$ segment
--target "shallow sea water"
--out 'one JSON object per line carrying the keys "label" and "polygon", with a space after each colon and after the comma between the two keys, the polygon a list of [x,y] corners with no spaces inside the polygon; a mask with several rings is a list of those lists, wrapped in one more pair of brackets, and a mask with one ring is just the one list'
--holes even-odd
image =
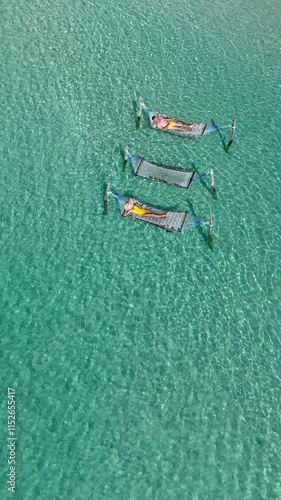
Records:
{"label": "shallow sea water", "polygon": [[[1,499],[11,498],[7,488],[7,386],[16,388],[17,414],[17,490],[14,499],[170,500],[275,499],[281,498],[280,389],[280,298],[280,149],[279,145],[280,97],[280,3],[257,0],[250,2],[213,0],[162,2],[59,0],[55,2],[12,0],[6,3],[0,23],[2,31],[0,111],[1,186],[1,416]],[[121,218],[115,199],[110,200],[108,216],[103,215],[103,196],[108,180],[118,194],[132,194],[146,202],[173,209],[191,209],[203,219],[215,212],[214,250],[207,246],[205,228],[176,234]],[[214,167],[218,201],[201,184],[187,191],[135,178],[129,165],[123,174],[121,149],[128,145],[132,153],[158,162],[204,170]],[[136,129],[136,103],[141,95],[149,106],[183,119],[228,124],[237,116],[237,135],[228,156],[223,148],[230,130],[192,141],[153,131],[144,116]]]}

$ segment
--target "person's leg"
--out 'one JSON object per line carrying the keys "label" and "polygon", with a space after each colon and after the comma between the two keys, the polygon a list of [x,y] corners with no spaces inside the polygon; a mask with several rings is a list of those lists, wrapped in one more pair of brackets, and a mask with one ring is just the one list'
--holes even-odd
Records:
{"label": "person's leg", "polygon": [[194,124],[183,124],[177,123],[174,128],[174,130],[188,130],[186,131],[192,130],[192,125]]}
{"label": "person's leg", "polygon": [[146,212],[144,215],[144,216],[149,217],[164,218],[166,218],[167,214],[166,213],[164,214],[157,214],[150,212]]}

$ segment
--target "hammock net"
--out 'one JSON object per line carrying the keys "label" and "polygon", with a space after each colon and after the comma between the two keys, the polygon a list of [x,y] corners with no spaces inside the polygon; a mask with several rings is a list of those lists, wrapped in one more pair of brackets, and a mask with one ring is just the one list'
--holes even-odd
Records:
{"label": "hammock net", "polygon": [[189,123],[174,119],[174,118],[157,111],[152,110],[144,106],[144,108],[147,112],[149,117],[151,127],[166,132],[180,136],[191,138],[194,137],[201,137],[210,133],[222,127],[219,126],[214,126],[209,123]]}
{"label": "hammock net", "polygon": [[132,163],[133,168],[135,175],[148,179],[166,183],[187,189],[190,187],[193,182],[200,180],[204,176],[208,175],[208,172],[200,174],[195,171],[190,171],[172,167],[162,165],[158,165],[154,163],[150,162],[143,158],[136,157],[129,155],[129,158]]}
{"label": "hammock net", "polygon": [[[168,231],[175,231],[180,232],[184,230],[189,229],[201,224],[206,224],[202,221],[193,219],[189,221],[189,215],[188,211],[182,212],[164,211],[151,206],[149,206],[134,198],[130,197],[121,197],[114,195],[118,202],[121,214],[121,216],[130,218],[160,227]],[[127,211],[125,206],[129,203],[132,209]]]}

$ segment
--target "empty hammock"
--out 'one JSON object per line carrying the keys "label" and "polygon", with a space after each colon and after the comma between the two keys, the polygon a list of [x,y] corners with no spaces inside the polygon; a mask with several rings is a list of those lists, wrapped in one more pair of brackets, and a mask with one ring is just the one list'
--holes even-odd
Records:
{"label": "empty hammock", "polygon": [[195,170],[187,170],[153,163],[143,158],[132,156],[126,148],[125,153],[125,160],[129,159],[131,161],[135,175],[140,177],[165,183],[186,189],[187,189],[194,183],[210,174],[213,188],[214,184],[214,177],[212,169],[203,173],[196,172]]}

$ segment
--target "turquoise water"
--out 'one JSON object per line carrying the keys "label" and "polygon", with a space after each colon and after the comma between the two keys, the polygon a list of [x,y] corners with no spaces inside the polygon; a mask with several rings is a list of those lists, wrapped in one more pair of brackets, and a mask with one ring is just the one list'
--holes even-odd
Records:
{"label": "turquoise water", "polygon": [[[168,500],[281,499],[280,445],[280,330],[281,321],[280,298],[280,149],[279,145],[280,97],[280,4],[276,0],[247,2],[214,0],[160,2],[61,0],[54,2],[12,0],[6,4],[0,23],[2,33],[0,106],[2,122],[0,130],[1,166],[1,417],[1,499],[11,498],[6,483],[8,470],[7,427],[7,386],[15,388],[17,409],[16,499]],[[110,199],[108,216],[103,215],[102,200],[108,180],[118,194],[133,194],[145,202],[175,209],[193,209],[202,219],[215,212],[214,249],[207,246],[204,228],[173,235],[154,227],[120,218],[117,203]],[[133,177],[130,167],[122,174],[122,150],[126,144],[134,154],[167,164],[202,169],[214,168],[218,201],[201,185],[187,191]],[[138,130],[135,121],[135,105],[141,95],[148,105],[179,118],[228,124],[237,116],[237,135],[228,156],[222,144],[229,139],[229,130],[192,141],[152,131],[144,117]]]}

